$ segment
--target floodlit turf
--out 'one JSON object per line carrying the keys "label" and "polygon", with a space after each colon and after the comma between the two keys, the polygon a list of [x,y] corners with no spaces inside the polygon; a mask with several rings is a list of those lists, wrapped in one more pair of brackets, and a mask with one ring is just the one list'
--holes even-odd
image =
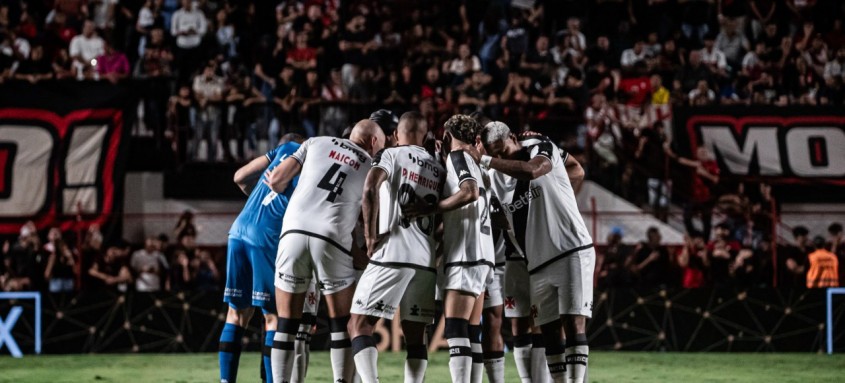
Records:
{"label": "floodlit turf", "polygon": [[[591,355],[590,382],[767,382],[845,382],[845,355],[787,354],[658,353],[596,352]],[[29,356],[22,359],[0,356],[0,382],[195,382],[216,382],[218,375],[216,354],[141,354],[132,355],[105,355]],[[402,382],[404,354],[382,353],[379,360],[381,383]],[[431,355],[427,378],[428,382],[440,383],[449,381],[448,356],[443,352]],[[331,373],[328,353],[320,352],[313,355],[308,382],[331,382]],[[252,353],[241,356],[240,382],[258,382],[258,354]],[[507,382],[519,382],[510,354],[508,353]]]}

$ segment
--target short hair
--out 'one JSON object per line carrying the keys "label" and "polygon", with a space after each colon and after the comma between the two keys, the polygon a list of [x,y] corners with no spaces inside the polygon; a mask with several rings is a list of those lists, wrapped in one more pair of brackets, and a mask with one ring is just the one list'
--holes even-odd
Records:
{"label": "short hair", "polygon": [[291,132],[286,134],[282,136],[280,140],[279,145],[283,145],[290,142],[295,142],[300,143],[304,141],[305,139],[301,134]]}
{"label": "short hair", "polygon": [[399,120],[394,113],[389,110],[385,109],[380,109],[373,112],[369,117],[369,119],[377,123],[387,135],[394,133],[393,132],[396,128],[398,124]]}
{"label": "short hair", "polygon": [[816,249],[821,249],[826,247],[826,243],[825,239],[821,236],[817,236],[813,238],[813,244]]}
{"label": "short hair", "polygon": [[809,230],[806,227],[802,226],[797,226],[793,228],[792,233],[794,237],[802,236],[806,236],[809,234]]}
{"label": "short hair", "polygon": [[650,226],[647,230],[646,234],[648,235],[655,234],[659,234],[660,232],[657,226]]}
{"label": "short hair", "polygon": [[828,226],[828,233],[831,235],[837,235],[843,232],[843,228],[842,224],[835,222]]}
{"label": "short hair", "polygon": [[716,228],[720,229],[731,230],[731,226],[726,222],[722,222],[718,224],[717,223]]}
{"label": "short hair", "polygon": [[501,141],[506,139],[510,136],[511,132],[509,128],[505,123],[498,121],[492,121],[485,126],[481,133],[481,140],[484,145],[490,145],[496,142]]}
{"label": "short hair", "polygon": [[[428,131],[426,123],[428,122],[425,117],[420,113],[416,111],[410,111],[401,115],[398,122],[404,121],[408,121],[408,123],[412,124],[414,131],[421,130],[421,127],[425,128],[426,132]],[[396,126],[398,129],[398,124]]]}
{"label": "short hair", "polygon": [[449,118],[444,125],[444,128],[455,138],[465,143],[474,143],[476,137],[479,133],[481,129],[480,123],[473,118],[464,114],[456,114]]}

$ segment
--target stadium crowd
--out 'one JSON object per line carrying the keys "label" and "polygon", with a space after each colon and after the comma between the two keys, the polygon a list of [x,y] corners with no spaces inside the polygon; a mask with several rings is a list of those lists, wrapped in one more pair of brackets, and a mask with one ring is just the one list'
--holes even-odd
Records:
{"label": "stadium crowd", "polygon": [[[351,122],[382,106],[398,113],[418,109],[435,128],[454,113],[481,112],[518,130],[534,129],[555,138],[586,167],[588,177],[666,220],[671,195],[682,201],[688,243],[676,251],[664,247],[655,231],[638,247],[621,246],[621,230],[614,230],[598,264],[599,284],[633,286],[771,285],[771,228],[770,186],[763,184],[737,184],[720,179],[716,162],[706,150],[686,159],[671,150],[671,109],[672,105],[753,104],[776,105],[842,105],[845,100],[845,8],[836,0],[782,0],[428,1],[424,2],[311,0],[303,1],[52,0],[34,1],[1,0],[0,5],[0,81],[105,81],[131,83],[142,99],[137,121],[162,144],[172,147],[182,161],[244,161],[259,153],[259,141],[275,142],[286,131],[313,135],[339,135]],[[176,234],[172,245],[164,237],[151,239],[133,253],[125,242],[105,245],[95,229],[72,241],[52,230],[44,244],[27,225],[18,240],[5,246],[0,286],[9,291],[32,285],[58,291],[79,288],[82,280],[149,291],[161,288],[219,288],[219,267],[207,251],[195,248],[190,230]],[[802,285],[813,240],[796,227],[795,245],[777,252],[780,285]],[[832,224],[829,240],[842,261],[841,227]],[[726,218],[710,233],[714,208]],[[99,259],[93,266],[75,264],[80,259]],[[77,257],[87,251],[96,256]]]}

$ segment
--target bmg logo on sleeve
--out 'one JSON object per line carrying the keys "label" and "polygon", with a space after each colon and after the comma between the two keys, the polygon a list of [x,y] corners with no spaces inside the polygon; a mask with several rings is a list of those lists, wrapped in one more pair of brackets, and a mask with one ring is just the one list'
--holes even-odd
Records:
{"label": "bmg logo on sleeve", "polygon": [[[41,297],[39,292],[0,292],[0,354],[10,353],[13,357],[20,358],[27,351],[41,354]],[[31,338],[32,349],[21,347],[21,343],[28,346]],[[21,342],[25,339],[26,343]]]}

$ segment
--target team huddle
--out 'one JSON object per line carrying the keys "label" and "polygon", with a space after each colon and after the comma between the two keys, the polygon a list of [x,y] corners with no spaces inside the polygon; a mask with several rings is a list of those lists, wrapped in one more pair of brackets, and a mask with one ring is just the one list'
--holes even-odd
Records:
{"label": "team huddle", "polygon": [[250,198],[230,230],[225,301],[231,306],[220,339],[220,382],[236,382],[241,340],[255,307],[260,307],[266,318],[262,378],[275,383],[304,382],[307,372],[310,340],[320,297],[326,301],[331,335],[330,354],[334,382],[378,382],[377,349],[373,334],[377,320],[399,317],[406,345],[405,382],[424,382],[427,363],[426,329],[435,321],[435,301],[442,301],[452,382],[481,382],[485,374],[491,383],[504,382],[504,343],[501,332],[505,317],[512,327],[515,363],[521,382],[585,382],[589,354],[585,320],[591,316],[595,255],[592,242],[576,205],[575,192],[584,176],[578,162],[543,136],[518,137],[502,122],[485,120],[483,116],[454,115],[445,124],[442,140],[435,140],[424,118],[416,112],[407,112],[398,119],[384,109],[357,123],[345,138],[285,136],[284,143],[238,170],[234,180]]}

